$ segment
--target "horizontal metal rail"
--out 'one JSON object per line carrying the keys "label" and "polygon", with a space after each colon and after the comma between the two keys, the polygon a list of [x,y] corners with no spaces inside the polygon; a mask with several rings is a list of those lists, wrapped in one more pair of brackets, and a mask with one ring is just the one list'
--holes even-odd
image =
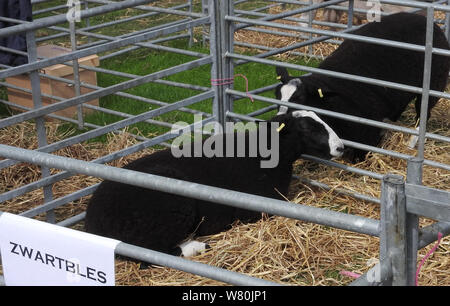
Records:
{"label": "horizontal metal rail", "polygon": [[[100,163],[102,164],[110,162],[145,149],[176,137],[182,134],[183,130],[171,131],[150,139],[143,140],[142,142],[106,155],[91,161],[93,163]],[[49,176],[7,192],[0,194],[0,203],[34,190],[57,182],[75,175],[66,171],[65,171]],[[24,216],[31,217],[47,211],[74,200],[70,197],[70,201],[66,199],[65,200],[59,199],[46,203],[41,206],[34,208],[23,213]],[[199,122],[204,125],[215,120],[215,117],[210,117]],[[77,199],[84,195],[85,191],[81,190],[74,192],[78,195],[73,199]],[[186,127],[190,131],[194,129],[195,125],[200,123],[197,122]]]}
{"label": "horizontal metal rail", "polygon": [[93,92],[84,94],[77,97],[71,98],[59,103],[50,105],[24,113],[16,115],[0,120],[0,129],[26,120],[33,119],[46,114],[50,113],[72,106],[78,105],[92,100],[101,97],[111,94],[118,91],[122,91],[166,76],[176,73],[194,68],[203,65],[211,63],[211,57],[206,57],[183,64],[147,75],[104,88]]}
{"label": "horizontal metal rail", "polygon": [[190,182],[119,168],[53,155],[46,153],[17,148],[0,144],[0,156],[53,168],[64,169],[70,172],[88,175],[141,187],[206,201],[267,213],[319,224],[370,235],[378,236],[380,231],[378,220],[313,207],[299,204],[294,204],[287,202],[220,188],[208,186]]}
{"label": "horizontal metal rail", "polygon": [[[27,24],[23,24],[12,26],[6,28],[0,29],[0,37],[3,37],[16,34],[39,29],[58,24],[67,22],[66,14],[62,14],[60,15],[47,17],[38,19],[31,23]],[[138,5],[150,3],[153,0],[124,0],[126,1],[116,2],[98,7],[87,9],[89,10],[83,10],[80,12],[80,16],[82,19],[111,12],[123,9],[134,7]]]}
{"label": "horizontal metal rail", "polygon": [[[270,27],[274,27],[294,31],[305,32],[313,34],[317,34],[326,36],[343,38],[345,39],[358,41],[367,43],[393,47],[416,51],[420,51],[424,52],[425,48],[424,46],[408,43],[400,42],[372,37],[359,35],[340,32],[335,32],[327,30],[322,30],[306,27],[296,26],[283,24],[279,23],[262,21],[258,20],[239,17],[231,16],[226,16],[225,19],[229,21],[238,22],[245,22],[250,24]],[[450,51],[448,50],[437,48],[433,48],[432,53],[446,56],[450,56]]]}
{"label": "horizontal metal rail", "polygon": [[[367,125],[385,129],[399,132],[406,133],[413,135],[417,135],[420,133],[416,130],[396,125],[369,119],[326,110],[318,108],[290,102],[287,102],[275,99],[253,94],[252,97],[256,100],[267,102],[277,105],[286,106],[290,108],[307,110],[316,112],[316,113],[353,122]],[[430,139],[446,142],[450,142],[450,138],[445,136],[440,135],[431,133],[426,133],[425,136]],[[238,91],[231,89],[227,89],[226,92],[230,94],[242,97],[242,98],[247,97],[246,93]]]}
{"label": "horizontal metal rail", "polygon": [[137,43],[143,41],[152,39],[159,36],[163,36],[196,26],[208,23],[209,21],[209,16],[189,21],[172,26],[143,33],[143,34],[125,38],[117,41],[108,42],[101,45],[76,51],[63,55],[11,68],[6,70],[0,71],[0,78],[4,78],[37,70],[56,64],[60,64],[87,56],[114,49]]}
{"label": "horizontal metal rail", "polygon": [[407,210],[410,213],[429,218],[440,221],[450,222],[450,192],[429,187],[411,184],[406,184],[405,187],[406,196]]}
{"label": "horizontal metal rail", "polygon": [[143,261],[179,270],[212,279],[235,285],[244,286],[280,286],[280,284],[256,278],[240,273],[188,260],[181,257],[174,256],[132,245],[121,242],[116,246],[115,253],[122,256],[134,258]]}
{"label": "horizontal metal rail", "polygon": [[[176,110],[178,108],[197,103],[213,97],[215,92],[211,90],[211,91],[194,96],[165,106],[136,115],[130,118],[127,118],[87,132],[47,145],[40,147],[37,151],[48,152],[52,152],[67,146],[71,145],[106,134],[112,131],[120,129],[139,122]],[[13,160],[5,160],[0,162],[0,169],[11,165],[15,163]]]}

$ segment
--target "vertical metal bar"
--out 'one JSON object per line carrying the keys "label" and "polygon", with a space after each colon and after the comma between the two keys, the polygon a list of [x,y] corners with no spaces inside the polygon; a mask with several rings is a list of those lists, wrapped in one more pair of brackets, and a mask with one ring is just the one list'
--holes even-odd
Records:
{"label": "vertical metal bar", "polygon": [[[388,174],[384,176],[382,183],[381,206],[381,212],[380,255],[380,264],[390,263],[392,268],[392,278],[383,284],[400,285],[406,285],[407,275],[406,270],[406,205],[403,176]],[[385,279],[385,275],[381,275],[381,279]],[[382,267],[380,271],[386,271]]]}
{"label": "vertical metal bar", "polygon": [[430,87],[431,69],[432,57],[434,21],[434,8],[430,5],[427,9],[426,39],[425,44],[424,68],[423,81],[423,90],[421,104],[420,121],[419,126],[418,149],[417,156],[420,160],[424,158],[424,152],[425,140],[426,126],[428,118],[428,104]]}
{"label": "vertical metal bar", "polygon": [[232,110],[232,97],[226,93],[225,89],[230,87],[233,74],[233,59],[226,57],[226,52],[232,52],[233,48],[233,39],[234,27],[226,22],[225,15],[233,13],[233,1],[217,1],[209,0],[209,12],[211,17],[210,36],[209,34],[210,44],[210,50],[213,61],[211,72],[211,79],[215,80],[214,84],[225,84],[223,85],[213,85],[215,91],[215,95],[213,105],[213,114],[221,125],[225,126],[227,110],[228,111]]}
{"label": "vertical metal bar", "polygon": [[348,15],[347,28],[352,28],[353,24],[353,20],[354,4],[354,0],[349,0],[348,9]]}
{"label": "vertical metal bar", "polygon": [[[311,10],[309,10],[308,13],[308,28],[312,28],[313,21],[314,17],[313,11]],[[308,47],[308,53],[311,57],[313,54],[313,44],[309,44]],[[313,36],[313,34],[311,33],[309,33],[309,39],[312,40]],[[309,5],[310,7],[313,3],[313,0],[309,0]]]}
{"label": "vertical metal bar", "polygon": [[[228,15],[230,16],[234,15],[234,1],[223,1],[224,6],[223,13],[223,25],[222,29],[224,32],[223,36],[225,40],[223,46],[222,54],[222,58],[224,62],[225,69],[224,70],[225,74],[224,77],[229,79],[233,78],[234,74],[234,59],[225,56],[227,52],[234,53],[234,32],[235,30],[233,21],[226,21],[224,16]],[[225,114],[229,111],[233,111],[233,106],[234,96],[227,94],[225,90],[223,91],[225,104],[224,105],[226,109],[224,110]],[[233,88],[235,84],[230,84],[225,88]]]}
{"label": "vertical metal bar", "polygon": [[[81,91],[79,71],[79,66],[78,59],[74,59],[73,61],[73,65],[74,87],[74,95],[77,97],[81,95]],[[76,32],[75,20],[71,20],[69,21],[70,29],[70,39],[71,43],[72,51],[76,51],[77,49]],[[80,105],[77,105],[77,111],[78,127],[79,129],[83,129],[84,125],[83,114],[82,104],[78,104]]]}
{"label": "vertical metal bar", "polygon": [[[35,70],[31,71],[29,76],[32,90],[33,105],[35,109],[40,108],[43,106],[42,98],[41,93],[39,71]],[[34,30],[29,30],[31,31],[26,32],[26,38],[28,57],[28,62],[30,63],[38,61],[37,50]],[[47,145],[47,139],[45,126],[45,122],[44,115],[35,119],[37,132],[38,142],[38,147],[42,147]],[[44,203],[46,203],[53,200],[52,185],[48,185],[43,188],[44,198]],[[52,210],[47,213],[46,217],[48,222],[55,223],[55,218],[54,211]],[[49,168],[45,167],[41,167],[42,178],[50,176],[50,172]]]}
{"label": "vertical metal bar", "polygon": [[[202,25],[202,46],[205,47],[206,47],[206,41],[207,31],[207,27],[206,25]],[[202,13],[206,15],[207,13],[208,15],[208,9],[209,7],[208,0],[202,0]]]}
{"label": "vertical metal bar", "polygon": [[[415,286],[415,275],[417,267],[417,254],[419,247],[419,216],[413,214],[407,213],[406,216],[407,261],[407,286]],[[412,158],[408,160],[407,171],[407,182],[413,184],[422,185],[422,177],[423,159],[416,158]]]}
{"label": "vertical metal bar", "polygon": [[[450,12],[445,12],[446,16],[445,21],[445,34],[448,40],[450,36]],[[450,0],[448,0],[447,3],[448,6],[450,6]]]}
{"label": "vertical metal bar", "polygon": [[[85,19],[86,24],[85,27],[88,28],[90,27],[90,18],[88,17],[86,18]],[[85,1],[84,4],[84,9],[87,10],[89,9],[89,1]],[[90,36],[88,36],[88,43],[92,43],[92,37]]]}
{"label": "vertical metal bar", "polygon": [[[220,24],[219,19],[217,16],[220,12],[220,8],[217,1],[213,0],[208,0],[208,12],[210,16],[211,23],[210,24],[209,38],[210,50],[210,55],[212,56],[211,75],[211,84],[213,84],[213,80],[219,80],[222,75],[222,64],[220,51],[221,49],[220,43],[221,41],[219,36],[220,32]],[[225,114],[223,114],[223,110],[222,103],[223,105],[222,92],[222,87],[212,85],[214,92],[212,111],[213,114],[222,125],[224,124]]]}

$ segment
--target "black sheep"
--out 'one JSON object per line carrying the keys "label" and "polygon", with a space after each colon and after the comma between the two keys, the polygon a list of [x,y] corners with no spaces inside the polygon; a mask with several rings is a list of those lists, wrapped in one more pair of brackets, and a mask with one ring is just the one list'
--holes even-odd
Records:
{"label": "black sheep", "polygon": [[[410,102],[416,98],[415,106],[418,120],[420,115],[421,95],[399,90],[321,75],[314,73],[300,77],[291,77],[285,68],[277,67],[277,73],[282,82],[276,89],[276,98],[283,100],[380,121],[386,120],[397,121]],[[320,64],[319,68],[329,70],[404,84],[418,87],[422,87],[424,66],[424,52],[415,51],[350,40],[346,40],[335,51]],[[398,13],[381,18],[381,22],[371,22],[352,32],[354,34],[420,45],[425,45],[426,18],[420,15],[408,13]],[[382,137],[382,131],[378,128],[324,116],[322,117],[341,138],[374,146],[378,145]],[[433,54],[430,89],[440,91],[444,91],[449,73],[450,61],[448,57]],[[433,44],[434,48],[449,49],[449,44],[442,30],[435,23],[434,28]],[[367,152],[360,150],[350,150],[348,157],[353,161],[362,160]],[[438,98],[429,96],[428,118],[432,107],[437,103]],[[280,114],[289,110],[285,107],[280,107]]]}
{"label": "black sheep", "polygon": [[[190,256],[205,248],[205,244],[186,240],[195,236],[211,235],[228,229],[234,221],[255,222],[262,217],[261,213],[175,195],[111,181],[103,181],[90,199],[86,214],[85,227],[88,232],[120,240],[124,242],[175,255]],[[236,142],[238,136],[244,135],[247,153],[244,157],[204,157],[174,157],[170,149],[162,150],[133,161],[124,168],[197,183],[283,200],[281,194],[287,194],[292,174],[292,163],[304,153],[328,159],[341,156],[343,151],[343,144],[334,132],[314,112],[296,111],[289,114],[285,114],[274,117],[270,122],[280,122],[280,128],[271,132],[278,137],[278,164],[272,168],[261,168],[260,161],[268,159],[258,152],[256,157],[248,157],[249,138],[261,135],[261,123],[255,131],[234,132],[231,138]],[[270,130],[267,134],[267,144],[271,144],[272,136]],[[224,138],[223,152],[226,152],[226,142]],[[233,144],[236,155],[237,146]]]}

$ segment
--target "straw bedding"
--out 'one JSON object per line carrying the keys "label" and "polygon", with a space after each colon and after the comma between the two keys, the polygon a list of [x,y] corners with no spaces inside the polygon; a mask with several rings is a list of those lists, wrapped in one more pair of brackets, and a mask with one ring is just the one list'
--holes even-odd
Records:
{"label": "straw bedding", "polygon": [[[377,262],[379,242],[377,238],[281,217],[266,217],[256,223],[245,225],[237,223],[229,231],[202,238],[212,246],[208,251],[191,259],[196,261],[285,284],[296,285],[345,285],[353,280],[339,274],[342,269],[362,274]],[[332,192],[335,187],[376,197],[380,195],[380,183],[373,179],[306,161],[299,160],[295,166],[297,174],[302,177],[316,180],[330,185],[332,189],[328,191],[306,185],[293,180],[287,199],[295,203],[320,207],[342,212],[379,219],[379,206]],[[117,259],[116,264],[116,285],[223,285],[222,283],[163,267],[140,269],[138,263]],[[83,160],[91,160],[133,144],[135,140],[126,132],[118,135],[110,134],[108,143],[82,143],[60,150],[55,154]],[[450,285],[450,238],[443,239],[439,247],[422,269],[419,280],[419,285]],[[41,176],[37,166],[21,163],[0,171],[0,193],[4,192],[36,180]],[[0,143],[31,149],[37,148],[34,125],[29,122],[0,130]],[[371,153],[365,161],[355,165],[360,168],[380,173],[391,172],[405,176],[406,161]],[[450,100],[441,100],[433,111],[428,125],[429,131],[450,137]],[[1,204],[1,211],[19,213],[41,204],[43,195],[40,189]],[[54,199],[101,181],[96,178],[78,175],[53,185]],[[424,166],[423,185],[450,191],[450,171]],[[429,140],[426,144],[425,158],[448,164],[450,160],[450,144]],[[409,136],[394,132],[388,132],[382,144],[383,148],[412,155],[416,151],[406,146]],[[55,210],[58,221],[85,211],[88,196]],[[58,132],[59,122],[46,123],[47,132],[50,143],[73,134],[73,130],[62,134]],[[403,115],[399,124],[410,127],[414,124],[414,111],[412,105]],[[114,162],[110,164],[119,167],[151,151],[146,150]],[[314,48],[316,54],[328,54],[334,47],[329,45],[325,47],[318,46]],[[258,37],[237,33],[237,39],[244,35],[248,43],[253,39],[263,41]],[[431,245],[419,252],[418,259],[422,259]],[[421,226],[432,224],[432,220],[421,220]],[[282,46],[290,43],[286,41],[278,41]],[[82,230],[82,223],[74,227]],[[60,171],[52,168],[52,174]]]}

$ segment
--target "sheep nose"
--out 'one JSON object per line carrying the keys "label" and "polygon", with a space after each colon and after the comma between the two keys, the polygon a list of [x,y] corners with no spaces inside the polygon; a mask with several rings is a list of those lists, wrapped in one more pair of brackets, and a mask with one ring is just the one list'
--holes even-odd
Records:
{"label": "sheep nose", "polygon": [[337,151],[341,153],[343,153],[345,149],[344,146],[340,146],[342,147],[337,147],[336,150]]}
{"label": "sheep nose", "polygon": [[345,149],[343,145],[341,144],[337,146],[336,146],[334,150],[331,155],[334,157],[332,159],[341,157],[343,154]]}

